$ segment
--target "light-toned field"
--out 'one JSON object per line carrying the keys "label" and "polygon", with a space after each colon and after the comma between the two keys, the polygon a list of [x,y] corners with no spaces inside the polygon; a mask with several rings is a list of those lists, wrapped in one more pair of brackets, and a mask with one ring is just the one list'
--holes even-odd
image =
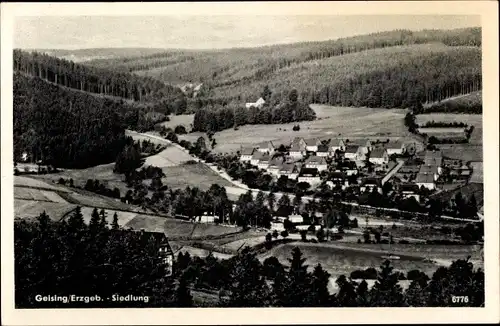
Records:
{"label": "light-toned field", "polygon": [[180,125],[183,125],[189,133],[190,129],[191,131],[193,120],[194,122],[194,114],[191,114],[187,115],[169,115],[170,121],[166,121],[160,124],[168,128],[172,128],[173,130],[176,126]]}
{"label": "light-toned field", "polygon": [[[341,137],[351,140],[368,137],[383,140],[390,139],[394,140],[403,138],[410,140],[416,139],[409,133],[404,125],[403,119],[406,112],[403,110],[339,107],[312,104],[311,106],[317,113],[318,120],[305,122],[273,125],[250,125],[242,126],[237,130],[229,129],[216,133],[214,137],[217,143],[214,151],[221,152],[235,152],[241,148],[254,145],[261,142],[271,140],[278,144],[284,144],[289,145],[291,140],[295,137],[327,139]],[[293,131],[292,127],[297,124],[301,126],[299,131]]]}
{"label": "light-toned field", "polygon": [[59,221],[62,217],[76,208],[76,205],[68,203],[48,202],[42,201],[38,201],[19,199],[16,198],[14,201],[14,217],[22,219],[29,219],[34,218],[38,216],[45,211],[51,219],[55,221]]}
{"label": "light-toned field", "polygon": [[[416,116],[416,124],[422,125],[429,121],[442,122],[462,122],[466,123],[470,126],[474,126],[474,130],[471,135],[470,144],[476,145],[478,144],[482,144],[482,114],[469,114],[447,113],[431,113],[429,114],[420,114]],[[445,128],[448,129],[455,129],[453,128]],[[458,128],[461,129],[463,132],[463,128]]]}
{"label": "light-toned field", "polygon": [[150,165],[162,168],[167,167],[176,166],[186,162],[193,159],[189,154],[184,151],[173,145],[169,145],[166,149],[155,155],[147,157],[144,163],[144,167]]}
{"label": "light-toned field", "polygon": [[14,179],[14,186],[37,188],[51,190],[56,190],[62,192],[70,192],[67,188],[48,183],[42,180],[40,180],[34,179],[39,176],[37,175],[26,177],[28,176],[15,176]]}
{"label": "light-toned field", "polygon": [[465,162],[474,161],[478,161],[483,162],[483,145],[465,144],[444,144],[442,145],[438,145],[438,147],[442,152],[444,157],[448,157],[454,159],[459,159]]}
{"label": "light-toned field", "polygon": [[221,177],[215,172],[201,163],[197,163],[195,164],[186,164],[168,167],[163,170],[166,176],[162,180],[163,184],[164,184],[171,188],[184,188],[187,186],[200,188],[202,190],[208,190],[212,184],[218,184],[222,186],[232,186],[232,184],[227,180]]}
{"label": "light-toned field", "polygon": [[434,135],[444,136],[448,134],[453,135],[453,136],[459,134],[464,134],[464,128],[455,128],[441,127],[443,128],[435,127],[427,127],[425,128],[420,128],[417,130],[421,133],[425,133],[429,135],[429,136]]}

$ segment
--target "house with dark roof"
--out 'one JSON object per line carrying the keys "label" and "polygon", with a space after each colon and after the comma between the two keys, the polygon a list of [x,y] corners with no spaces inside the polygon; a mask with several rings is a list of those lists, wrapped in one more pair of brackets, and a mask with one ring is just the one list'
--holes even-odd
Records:
{"label": "house with dark roof", "polygon": [[390,141],[386,143],[383,145],[386,150],[388,155],[390,156],[394,154],[399,155],[403,154],[405,151],[405,146],[404,142],[398,140],[396,141]]}
{"label": "house with dark roof", "polygon": [[349,144],[345,146],[344,157],[346,159],[353,160],[351,161],[357,160],[358,155],[358,151],[360,148],[360,146],[359,145],[355,145]]}
{"label": "house with dark roof", "polygon": [[329,175],[328,181],[327,179],[326,184],[326,185],[333,189],[334,188],[338,186],[341,186],[343,190],[344,189],[348,187],[349,185],[346,174],[342,172],[334,172]]}
{"label": "house with dark roof", "polygon": [[284,158],[281,156],[280,156],[272,158],[269,162],[269,166],[267,167],[267,171],[272,174],[276,176],[278,176],[281,168],[282,166],[285,162]]}
{"label": "house with dark roof", "polygon": [[419,203],[420,201],[419,188],[417,184],[413,183],[403,183],[399,185],[398,190],[402,197],[406,199],[407,198],[411,197],[415,198]]}
{"label": "house with dark roof", "polygon": [[260,152],[266,153],[273,154],[276,148],[275,144],[271,141],[268,141],[260,143],[257,146],[257,150]]}
{"label": "house with dark roof", "polygon": [[271,156],[267,153],[256,151],[255,151],[251,159],[250,164],[254,166],[258,166],[259,162],[264,161],[269,161],[270,157]]}
{"label": "house with dark roof", "polygon": [[318,149],[316,153],[317,156],[322,157],[327,157],[331,155],[331,151],[329,146],[326,144],[320,144],[319,146],[318,144]]}
{"label": "house with dark roof", "polygon": [[345,161],[338,165],[335,171],[336,172],[342,172],[346,174],[347,176],[356,175],[358,174],[358,169],[356,163],[353,161]]}
{"label": "house with dark roof", "polygon": [[345,148],[346,144],[343,139],[340,138],[330,139],[330,149],[332,153],[335,153],[336,150],[343,151],[345,151]]}
{"label": "house with dark roof", "polygon": [[362,180],[360,186],[360,190],[362,193],[367,191],[372,192],[374,189],[380,193],[382,193],[382,188],[381,181],[379,178],[369,177]]}
{"label": "house with dark roof", "polygon": [[317,168],[307,168],[305,167],[300,170],[297,180],[300,184],[300,182],[305,182],[310,184],[311,186],[319,184],[321,181],[319,174],[319,172]]}
{"label": "house with dark roof", "polygon": [[389,156],[386,149],[380,147],[376,148],[375,148],[370,152],[369,157],[369,161],[374,164],[379,165],[387,164],[389,161]]}
{"label": "house with dark roof", "polygon": [[[289,152],[290,157],[294,158],[295,159],[302,159],[306,153],[306,146],[304,141],[302,140],[304,139],[301,139],[297,142],[293,142],[291,145]],[[301,140],[304,143],[302,144],[301,145]]]}
{"label": "house with dark roof", "polygon": [[418,173],[421,174],[429,174],[433,176],[434,181],[435,181],[439,178],[438,167],[439,166],[433,165],[428,165],[424,164],[422,165],[421,165]]}
{"label": "house with dark roof", "polygon": [[296,164],[290,163],[286,163],[282,165],[279,171],[279,175],[281,176],[285,176],[290,179],[295,180],[297,179],[299,171],[299,169]]}
{"label": "house with dark roof", "polygon": [[250,162],[255,151],[255,149],[253,148],[245,148],[240,151],[240,161],[243,162]]}
{"label": "house with dark roof", "polygon": [[418,173],[415,180],[416,185],[420,188],[420,187],[424,187],[430,190],[431,190],[435,189],[436,185],[435,184],[435,179],[433,174],[429,173]]}
{"label": "house with dark roof", "polygon": [[315,138],[313,139],[307,139],[305,140],[306,146],[306,151],[311,152],[317,152],[319,144],[320,145],[321,145],[321,141],[319,139]]}
{"label": "house with dark roof", "polygon": [[308,168],[315,168],[320,172],[328,169],[328,165],[326,161],[325,157],[315,156],[309,156],[305,162],[305,167]]}

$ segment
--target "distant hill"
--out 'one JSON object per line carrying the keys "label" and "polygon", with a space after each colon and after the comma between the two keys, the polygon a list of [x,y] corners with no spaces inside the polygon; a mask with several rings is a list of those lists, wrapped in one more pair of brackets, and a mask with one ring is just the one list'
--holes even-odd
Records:
{"label": "distant hill", "polygon": [[112,67],[118,71],[134,71],[137,75],[153,77],[170,84],[204,83],[198,95],[199,100],[210,99],[224,103],[232,102],[239,103],[256,101],[265,85],[278,97],[294,88],[298,91],[300,100],[331,105],[385,107],[405,107],[435,101],[481,89],[481,28],[467,28],[453,30],[433,30],[415,31],[401,30],[377,33],[321,42],[311,42],[251,48],[243,48],[207,51],[185,50],[174,50],[134,57],[92,60],[87,64],[99,67]]}
{"label": "distant hill", "polygon": [[78,49],[74,50],[62,49],[34,49],[35,51],[63,59],[70,60],[74,62],[84,62],[99,59],[106,59],[119,58],[143,56],[166,51],[165,49],[157,48],[90,48],[88,49]]}

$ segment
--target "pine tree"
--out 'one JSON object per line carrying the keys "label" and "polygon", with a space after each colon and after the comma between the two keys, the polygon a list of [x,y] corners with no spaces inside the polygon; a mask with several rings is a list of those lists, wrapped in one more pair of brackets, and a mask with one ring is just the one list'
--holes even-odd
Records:
{"label": "pine tree", "polygon": [[96,232],[99,229],[100,225],[100,216],[98,212],[97,208],[94,208],[91,214],[91,218],[89,224],[89,228],[92,232]]}
{"label": "pine tree", "polygon": [[267,200],[267,201],[269,209],[270,209],[271,213],[274,212],[274,208],[276,200],[276,195],[272,191],[268,193]]}
{"label": "pine tree", "polygon": [[104,209],[101,209],[99,213],[100,219],[99,223],[99,227],[102,229],[106,228],[107,224],[107,219],[106,221],[107,215],[107,214]]}
{"label": "pine tree", "polygon": [[176,290],[176,305],[179,307],[192,307],[193,305],[193,298],[189,289],[188,285],[187,274],[186,276],[184,272],[179,279],[179,283]]}
{"label": "pine tree", "polygon": [[352,281],[348,279],[343,275],[339,276],[336,281],[338,288],[338,292],[334,297],[334,301],[338,307],[357,307],[356,294],[356,290],[354,285]]}
{"label": "pine tree", "polygon": [[367,282],[363,279],[358,285],[356,288],[356,298],[357,306],[362,307],[368,307],[370,302],[369,295],[368,286]]}
{"label": "pine tree", "polygon": [[112,227],[113,230],[115,230],[119,229],[118,218],[118,216],[116,212],[115,212],[113,216]]}
{"label": "pine tree", "polygon": [[75,232],[83,230],[85,227],[83,217],[80,206],[77,206],[73,214],[69,217],[68,221],[68,225],[69,230]]}
{"label": "pine tree", "polygon": [[398,283],[398,273],[393,272],[393,268],[391,265],[389,260],[387,260],[382,264],[380,273],[378,274],[378,278],[370,292],[370,300],[371,306],[378,307],[400,307],[405,305],[404,299],[401,286]]}
{"label": "pine tree", "polygon": [[310,276],[307,271],[308,265],[304,265],[306,259],[302,257],[302,253],[298,247],[295,247],[292,251],[292,258],[288,259],[290,263],[290,267],[287,274],[287,285],[288,291],[282,301],[283,305],[286,307],[300,307],[306,305],[310,287]]}
{"label": "pine tree", "polygon": [[321,264],[318,264],[315,268],[311,276],[311,286],[310,290],[309,295],[308,305],[314,307],[321,307],[330,306],[331,300],[328,288],[330,274],[322,268]]}
{"label": "pine tree", "polygon": [[425,307],[427,304],[429,295],[427,289],[427,282],[420,279],[416,279],[418,280],[413,280],[410,284],[409,288],[405,292],[405,299],[410,307]]}

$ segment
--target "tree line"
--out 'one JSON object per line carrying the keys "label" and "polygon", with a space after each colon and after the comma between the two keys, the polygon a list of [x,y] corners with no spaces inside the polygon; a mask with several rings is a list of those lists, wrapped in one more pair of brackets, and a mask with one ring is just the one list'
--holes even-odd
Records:
{"label": "tree line", "polygon": [[56,58],[43,53],[33,52],[29,53],[21,50],[15,49],[13,54],[14,62],[14,71],[19,72],[40,78],[59,85],[83,91],[108,96],[113,96],[135,101],[149,101],[154,102],[166,98],[174,98],[183,94],[178,88],[176,88],[165,84],[157,80],[147,77],[141,77],[128,73],[93,67],[72,62],[68,60]]}
{"label": "tree line", "polygon": [[[254,251],[247,247],[230,259],[220,260],[211,255],[203,258],[180,253],[174,264],[173,275],[168,277],[158,255],[159,243],[139,232],[120,230],[117,215],[109,227],[106,222],[106,212],[94,210],[89,224],[84,224],[81,212],[78,207],[69,219],[54,223],[44,212],[34,222],[18,221],[14,224],[15,252],[15,308],[96,307],[187,307],[196,306],[196,291],[210,290],[216,294],[211,306],[222,307],[445,307],[458,305],[452,301],[452,296],[467,296],[468,300],[459,305],[475,307],[484,307],[484,271],[476,269],[468,259],[455,260],[449,267],[439,267],[430,278],[425,274],[416,270],[411,273],[411,283],[405,291],[399,283],[401,273],[395,270],[389,261],[385,261],[376,272],[376,282],[370,289],[366,281],[360,281],[344,275],[336,278],[337,292],[330,293],[328,286],[331,275],[320,264],[308,267],[306,260],[299,248],[294,248],[288,261],[284,264],[275,257],[269,257],[262,264]],[[150,296],[148,302],[97,302],[85,303],[35,302],[36,294],[45,295],[83,295],[107,298],[114,294]],[[368,275],[351,275],[358,278]]]}

